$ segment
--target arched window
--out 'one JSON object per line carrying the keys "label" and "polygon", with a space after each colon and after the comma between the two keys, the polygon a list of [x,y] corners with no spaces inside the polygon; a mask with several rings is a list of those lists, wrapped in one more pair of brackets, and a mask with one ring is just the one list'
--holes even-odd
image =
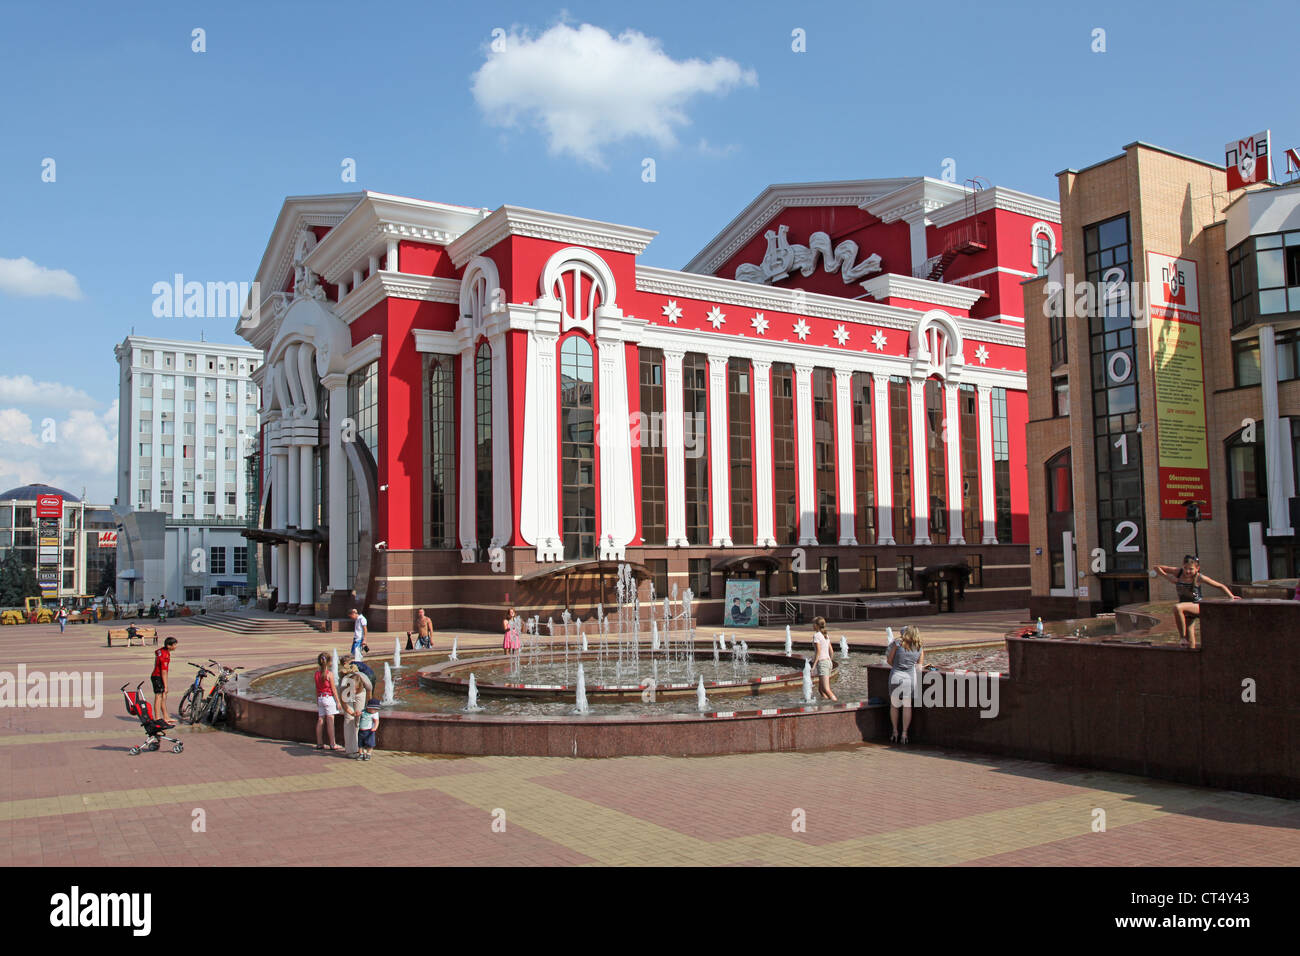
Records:
{"label": "arched window", "polygon": [[1066,448],[1045,464],[1047,517],[1047,536],[1050,573],[1050,587],[1056,589],[1067,588],[1065,535],[1074,533],[1071,449]]}
{"label": "arched window", "polygon": [[1055,252],[1055,237],[1049,225],[1040,222],[1035,224],[1031,231],[1032,261],[1036,271],[1040,275],[1046,274],[1051,259]]}
{"label": "arched window", "polygon": [[564,340],[560,347],[561,473],[564,555],[566,560],[596,557],[596,521],[594,394],[594,366],[591,346],[583,337],[575,335]]}
{"label": "arched window", "polygon": [[475,514],[477,547],[485,554],[491,543],[493,527],[493,470],[492,359],[490,345],[485,341],[478,346],[475,359]]}

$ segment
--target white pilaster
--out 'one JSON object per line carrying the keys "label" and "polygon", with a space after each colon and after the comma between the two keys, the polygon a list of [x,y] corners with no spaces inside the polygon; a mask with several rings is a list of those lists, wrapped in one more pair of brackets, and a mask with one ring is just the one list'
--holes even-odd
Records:
{"label": "white pilaster", "polygon": [[389,238],[387,242],[385,266],[385,271],[392,272],[399,272],[399,244],[397,238]]}
{"label": "white pilaster", "polygon": [[[282,445],[278,436],[280,421],[275,422],[277,437],[272,447],[272,522],[275,529],[283,531],[288,526],[288,448]],[[278,590],[278,599],[280,603],[288,603],[289,575],[289,544],[278,544],[273,547],[273,584]]]}
{"label": "white pilaster", "polygon": [[945,435],[949,545],[965,545],[962,506],[961,438],[959,390],[956,384],[944,383],[945,417],[942,434]]}
{"label": "white pilaster", "polygon": [[[314,516],[315,507],[314,498],[314,450],[311,446],[303,445],[296,449],[300,457],[300,522],[299,526],[301,530],[311,530],[315,527]],[[300,542],[299,546],[300,554],[300,599],[302,604],[307,605],[314,603],[315,596],[314,583],[314,562],[313,545],[309,542]]]}
{"label": "white pilaster", "polygon": [[472,342],[461,354],[460,466],[458,497],[459,503],[459,530],[462,562],[472,563],[476,556],[475,442],[476,438],[475,393],[476,388],[474,346]]}
{"label": "white pilaster", "polygon": [[1283,464],[1292,452],[1290,442],[1282,443],[1279,425],[1278,387],[1275,335],[1272,325],[1263,325],[1258,328],[1261,374],[1261,387],[1269,525],[1266,533],[1268,537],[1293,536],[1295,532],[1291,525],[1289,511],[1290,483],[1285,480],[1290,469]]}
{"label": "white pilaster", "polygon": [[[300,466],[301,462],[296,447],[287,447],[287,478],[286,489],[288,493],[288,528],[299,528],[301,493]],[[288,553],[288,604],[299,605],[301,600],[301,551],[296,543],[290,542],[285,546]]]}
{"label": "white pilaster", "polygon": [[926,446],[927,428],[924,389],[925,380],[910,379],[909,384],[909,427],[911,439],[911,466],[914,524],[915,528],[914,543],[918,545],[927,545],[932,543],[929,533],[929,508],[927,450]]}
{"label": "white pilaster", "polygon": [[796,452],[799,505],[799,532],[798,545],[803,546],[817,545],[816,531],[817,509],[814,463],[814,445],[815,439],[813,422],[811,366],[795,365]]}
{"label": "white pilaster", "polygon": [[983,528],[982,544],[997,544],[995,505],[993,479],[991,386],[977,386],[977,410],[979,441],[979,454],[981,493],[981,516]]}
{"label": "white pilaster", "polygon": [[599,552],[604,560],[624,560],[626,547],[636,535],[635,495],[632,478],[632,463],[626,345],[620,339],[600,339],[598,343],[600,405],[597,431],[600,451],[600,541]]}
{"label": "white pilaster", "polygon": [[329,586],[331,590],[351,590],[354,583],[347,580],[347,466],[346,453],[342,446],[342,435],[347,412],[346,376],[342,374],[326,376],[323,382],[329,390],[329,446],[328,473],[329,571]]}
{"label": "white pilaster", "polygon": [[665,369],[664,414],[667,528],[666,544],[670,547],[683,547],[688,545],[685,529],[685,455],[684,438],[683,351],[664,350]]}
{"label": "white pilaster", "polygon": [[511,426],[509,412],[509,371],[505,333],[501,333],[490,337],[493,417],[492,440],[493,479],[493,531],[490,543],[492,547],[505,547],[513,539],[512,512],[512,492],[510,446]]}
{"label": "white pilaster", "polygon": [[838,477],[839,546],[857,546],[855,527],[856,510],[853,429],[852,372],[848,370],[835,369],[836,402],[836,454]]}
{"label": "white pilaster", "polygon": [[713,547],[729,547],[733,544],[730,534],[730,475],[727,379],[728,357],[709,355],[708,359],[709,373],[709,403],[710,417],[709,432],[711,456],[711,478],[710,482],[712,529],[711,543]]}
{"label": "white pilaster", "polygon": [[893,529],[893,473],[891,464],[892,450],[890,423],[889,381],[886,375],[872,374],[874,427],[873,446],[875,470],[876,500],[878,512],[877,545],[890,546],[895,544]]}
{"label": "white pilaster", "polygon": [[526,479],[521,490],[520,529],[524,541],[536,547],[536,561],[552,562],[563,560],[563,542],[559,527],[558,388],[556,358],[559,324],[559,313],[557,307],[553,313],[537,317],[544,330],[529,330],[527,346],[522,466]]}
{"label": "white pilaster", "polygon": [[753,361],[754,423],[754,462],[756,479],[755,526],[757,545],[761,547],[775,547],[774,526],[772,419],[770,362]]}

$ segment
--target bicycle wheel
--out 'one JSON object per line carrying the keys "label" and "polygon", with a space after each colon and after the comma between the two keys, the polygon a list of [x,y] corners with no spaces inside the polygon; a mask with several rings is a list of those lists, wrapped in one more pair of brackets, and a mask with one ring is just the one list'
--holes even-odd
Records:
{"label": "bicycle wheel", "polygon": [[224,694],[215,694],[210,701],[205,717],[210,726],[215,726],[215,724],[224,718],[225,706]]}
{"label": "bicycle wheel", "polygon": [[196,705],[200,693],[196,687],[191,686],[182,698],[177,711],[179,719],[193,724],[195,715]]}

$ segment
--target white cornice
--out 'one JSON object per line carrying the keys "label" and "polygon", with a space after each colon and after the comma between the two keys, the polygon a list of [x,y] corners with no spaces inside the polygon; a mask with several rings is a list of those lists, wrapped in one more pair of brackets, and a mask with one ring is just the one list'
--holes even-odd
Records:
{"label": "white cornice", "polygon": [[[291,271],[295,244],[303,229],[316,226],[335,227],[366,194],[358,192],[354,193],[288,197],[283,203],[255,277],[262,301],[266,302],[273,294],[285,288]],[[266,348],[275,329],[269,323],[262,322],[251,324],[240,320],[236,325],[235,331],[257,348]]]}
{"label": "white cornice", "polygon": [[[1059,202],[999,186],[975,192],[974,213],[979,214],[995,209],[1012,212],[1057,224],[1061,222]],[[959,199],[928,215],[929,222],[936,226],[946,226],[965,218],[971,213],[964,200]]]}
{"label": "white cornice", "polygon": [[641,253],[658,232],[651,230],[526,208],[503,205],[457,239],[449,244],[448,250],[457,269],[463,268],[474,256],[479,255],[509,236],[516,235],[633,254]]}
{"label": "white cornice", "polygon": [[462,337],[455,332],[419,329],[415,329],[412,333],[414,339],[416,351],[422,353],[457,354],[462,350]]}
{"label": "white cornice", "polygon": [[350,374],[363,368],[367,365],[378,360],[382,354],[382,345],[383,335],[375,334],[364,339],[347,352],[344,357],[346,372]]}
{"label": "white cornice", "polygon": [[335,311],[344,322],[350,325],[353,321],[387,298],[393,298],[459,304],[460,281],[455,279],[386,272],[382,270],[371,275],[358,287],[347,294],[335,307]]}
{"label": "white cornice", "polygon": [[346,216],[306,257],[305,265],[332,284],[350,277],[351,270],[370,255],[379,253],[390,239],[406,240],[438,245],[446,245],[480,222],[486,214],[484,210],[370,192],[366,192]]}
{"label": "white cornice", "polygon": [[760,230],[785,208],[819,206],[861,206],[915,181],[915,177],[902,178],[781,184],[770,185],[721,231],[685,266],[683,271],[702,274],[713,274]]}
{"label": "white cornice", "polygon": [[976,301],[985,295],[983,291],[891,273],[887,273],[859,283],[871,295],[877,299],[896,297],[914,300],[939,306],[969,310]]}
{"label": "white cornice", "polygon": [[928,177],[920,177],[899,189],[877,199],[862,204],[861,208],[887,223],[903,220],[909,222],[927,217],[933,212],[952,203],[964,200],[968,192],[965,187]]}
{"label": "white cornice", "polygon": [[[764,286],[716,277],[645,266],[637,266],[637,289],[642,292],[786,313],[910,331],[924,314],[918,310],[791,289]],[[1015,328],[964,317],[953,317],[965,339],[1024,347],[1023,328]]]}

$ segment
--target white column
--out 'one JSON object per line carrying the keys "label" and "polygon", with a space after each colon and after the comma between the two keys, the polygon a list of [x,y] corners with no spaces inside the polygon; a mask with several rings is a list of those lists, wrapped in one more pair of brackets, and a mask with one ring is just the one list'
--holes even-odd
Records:
{"label": "white column", "polygon": [[538,469],[537,473],[539,538],[538,545],[538,560],[562,561],[564,552],[560,521],[559,500],[559,456],[558,439],[559,417],[559,392],[557,369],[557,352],[558,334],[546,334],[537,333],[535,337],[537,350],[538,407]]}
{"label": "white column", "polygon": [[[273,478],[272,499],[273,526],[278,530],[284,530],[288,525],[288,448],[278,443],[281,439],[277,439],[277,444],[272,447],[272,474]],[[273,550],[274,572],[273,583],[278,589],[278,601],[282,604],[288,603],[289,578],[289,547],[288,543],[275,545]],[[277,433],[281,425],[277,421]]]}
{"label": "white column", "polygon": [[[314,496],[315,486],[314,450],[311,446],[303,445],[297,449],[300,459],[300,513],[299,526],[301,530],[310,530],[315,527],[314,516],[315,507]],[[300,556],[300,600],[303,605],[311,606],[315,600],[313,546],[310,542],[300,542],[299,546]]]}
{"label": "white column", "polygon": [[607,560],[623,560],[626,548],[636,534],[635,490],[633,486],[627,363],[627,347],[621,339],[599,339],[598,343],[599,363],[598,367],[600,403],[597,434],[600,452],[600,555]]}
{"label": "white column", "polygon": [[1272,325],[1261,325],[1258,330],[1261,372],[1261,394],[1263,405],[1263,422],[1269,523],[1266,536],[1293,536],[1295,532],[1290,523],[1289,506],[1290,490],[1287,486],[1285,461],[1291,452],[1290,442],[1282,443],[1279,425],[1278,388],[1275,335]]}
{"label": "white column", "polygon": [[961,429],[959,390],[956,384],[944,383],[945,417],[942,434],[945,435],[949,545],[965,545],[962,508]]}
{"label": "white column", "polygon": [[755,525],[757,545],[761,547],[775,547],[774,518],[772,442],[770,362],[753,361],[754,419],[754,462],[756,478]]}
{"label": "white column", "polygon": [[835,369],[836,400],[836,450],[838,481],[839,545],[844,546],[857,546],[855,527],[856,504],[855,491],[855,464],[853,434],[853,416],[852,371]]}
{"label": "white column", "polygon": [[872,373],[873,401],[872,405],[874,420],[873,446],[875,470],[876,500],[878,511],[877,544],[883,546],[895,545],[893,530],[893,472],[891,463],[892,449],[890,426],[889,383],[887,375]]}
{"label": "white column", "polygon": [[665,368],[664,434],[665,444],[667,528],[666,544],[670,547],[683,547],[688,545],[685,530],[685,458],[684,435],[683,362],[684,351],[664,350]]}
{"label": "white column", "polygon": [[817,545],[816,532],[817,506],[814,466],[814,437],[811,372],[811,366],[795,365],[796,453],[799,506],[799,546]]}
{"label": "white column", "polygon": [[329,572],[329,586],[331,590],[347,591],[353,589],[353,583],[347,579],[347,474],[348,466],[342,440],[344,421],[347,416],[346,375],[335,374],[326,377],[323,382],[329,389],[329,445],[328,474]]}
{"label": "white column", "polygon": [[510,460],[509,372],[505,333],[490,337],[492,389],[493,526],[491,547],[506,547],[513,537],[512,516],[512,488]]}
{"label": "white column", "polygon": [[924,390],[925,380],[911,379],[909,383],[909,428],[910,432],[912,491],[913,495],[914,543],[918,545],[931,545],[928,520],[929,508],[928,477],[926,446],[927,427]]}
{"label": "white column", "polygon": [[387,242],[385,267],[385,271],[392,272],[399,272],[398,241],[396,238],[389,238]]}
{"label": "white column", "polygon": [[[300,460],[295,447],[287,447],[287,480],[286,485],[288,509],[287,518],[287,527],[298,528],[300,519]],[[287,543],[286,548],[288,555],[288,572],[287,576],[288,604],[297,606],[301,602],[301,571],[301,551],[297,543]]]}
{"label": "white column", "polygon": [[1270,577],[1267,550],[1264,541],[1264,534],[1263,525],[1259,522],[1251,522],[1248,526],[1252,580],[1265,580]]}
{"label": "white column", "polygon": [[461,554],[463,563],[471,563],[475,560],[476,540],[475,489],[475,434],[476,430],[474,349],[472,341],[461,355],[460,463],[460,472],[458,493]]}
{"label": "white column", "polygon": [[979,440],[979,452],[981,495],[981,513],[983,528],[982,544],[997,544],[994,489],[993,483],[991,387],[979,385],[977,389],[977,409]]}
{"label": "white column", "polygon": [[709,431],[711,458],[711,475],[710,486],[712,529],[711,543],[713,547],[729,547],[733,544],[730,534],[730,500],[729,433],[727,379],[728,357],[709,355],[708,359],[709,371],[709,404],[710,416]]}

